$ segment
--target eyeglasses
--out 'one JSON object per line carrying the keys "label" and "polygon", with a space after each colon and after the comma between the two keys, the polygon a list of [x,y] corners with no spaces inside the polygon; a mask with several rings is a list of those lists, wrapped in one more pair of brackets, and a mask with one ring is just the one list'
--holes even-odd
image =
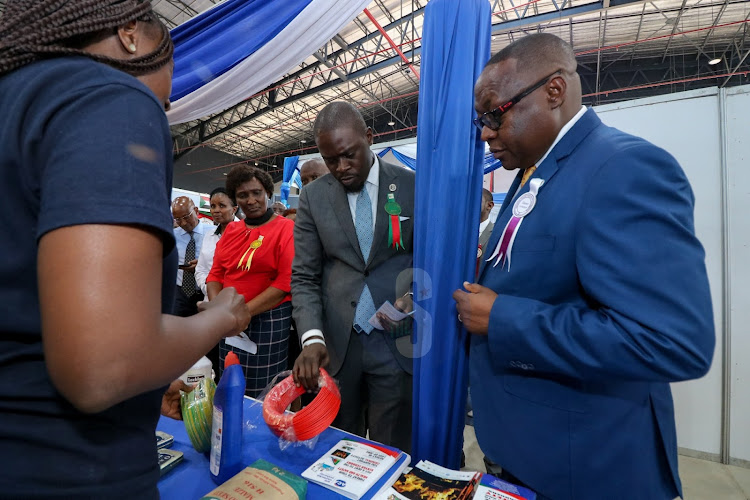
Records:
{"label": "eyeglasses", "polygon": [[174,220],[175,222],[179,223],[182,221],[187,221],[194,213],[195,212],[191,211],[185,215],[181,217],[175,217]]}
{"label": "eyeglasses", "polygon": [[472,121],[480,131],[486,126],[492,130],[498,130],[500,126],[500,117],[504,114],[511,108],[525,97],[544,85],[555,75],[563,71],[560,69],[545,77],[530,87],[515,96],[507,102],[490,111],[483,113]]}

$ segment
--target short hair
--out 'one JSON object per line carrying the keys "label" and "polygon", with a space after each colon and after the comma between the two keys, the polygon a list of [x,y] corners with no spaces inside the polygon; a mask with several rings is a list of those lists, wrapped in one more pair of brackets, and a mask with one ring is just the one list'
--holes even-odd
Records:
{"label": "short hair", "polygon": [[[65,2],[54,0],[38,0],[33,3],[25,0],[9,0],[0,18],[0,76],[44,58],[64,56],[85,56],[135,76],[154,72],[172,60],[174,48],[168,28],[161,22],[153,11],[150,0],[69,0]],[[117,28],[131,21],[137,21],[158,29],[162,34],[162,40],[152,53],[133,59],[118,59],[81,50],[85,45],[111,35]]]}
{"label": "short hair", "polygon": [[230,198],[236,203],[236,191],[239,186],[253,179],[257,179],[268,194],[269,198],[273,196],[274,186],[273,180],[270,174],[258,168],[246,165],[237,165],[231,169],[227,176],[226,185],[226,191]]}
{"label": "short hair", "polygon": [[502,49],[490,58],[485,67],[488,67],[512,59],[523,62],[523,67],[527,68],[555,69],[560,67],[569,72],[575,72],[577,67],[576,57],[572,46],[557,36],[547,33],[534,33],[521,38]]}
{"label": "short hair", "polygon": [[228,194],[226,189],[225,188],[220,186],[212,190],[209,196],[209,201],[214,195],[219,194],[223,194],[227,196],[230,200],[230,201],[233,205],[237,205],[234,199]]}
{"label": "short hair", "polygon": [[483,188],[482,192],[483,202],[487,203],[485,202],[493,201],[493,197],[492,193],[488,190],[484,188]]}
{"label": "short hair", "polygon": [[330,103],[324,107],[316,117],[313,127],[313,134],[316,138],[321,131],[328,131],[338,129],[344,127],[350,127],[364,135],[368,128],[361,113],[355,106],[350,103],[342,101],[336,101]]}

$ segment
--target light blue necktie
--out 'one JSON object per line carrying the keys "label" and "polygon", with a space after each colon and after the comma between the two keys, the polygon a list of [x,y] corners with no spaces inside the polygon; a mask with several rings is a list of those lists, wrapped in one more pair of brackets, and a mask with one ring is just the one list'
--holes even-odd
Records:
{"label": "light blue necktie", "polygon": [[[366,263],[368,259],[372,245],[373,235],[372,206],[370,198],[364,185],[357,198],[356,205],[355,216],[356,222],[355,227],[361,251]],[[371,293],[366,283],[360,296],[355,313],[355,330],[369,334],[373,330],[373,326],[368,321],[376,311]]]}

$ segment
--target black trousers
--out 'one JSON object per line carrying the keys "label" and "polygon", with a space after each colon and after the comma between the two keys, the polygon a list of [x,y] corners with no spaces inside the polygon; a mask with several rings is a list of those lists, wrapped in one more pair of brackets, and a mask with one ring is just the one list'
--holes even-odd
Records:
{"label": "black trousers", "polygon": [[197,302],[204,300],[204,296],[200,291],[196,291],[191,297],[187,297],[180,286],[176,286],[173,311],[173,315],[184,317],[188,317],[197,314]]}
{"label": "black trousers", "polygon": [[335,377],[340,387],[342,402],[337,418],[332,425],[341,429],[364,437],[368,431],[371,440],[395,447],[408,453],[411,448],[412,414],[412,376],[401,368],[385,341],[384,332],[380,330],[373,330],[370,335],[359,334],[352,330],[345,359],[342,367]]}

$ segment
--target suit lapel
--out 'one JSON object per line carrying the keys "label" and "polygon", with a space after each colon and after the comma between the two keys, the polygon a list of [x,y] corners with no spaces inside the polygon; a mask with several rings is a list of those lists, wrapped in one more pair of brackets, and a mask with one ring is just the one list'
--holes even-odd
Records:
{"label": "suit lapel", "polygon": [[331,175],[328,181],[330,187],[331,193],[330,201],[334,212],[339,221],[342,230],[349,240],[354,250],[362,262],[364,260],[356,233],[346,192],[341,184]]}
{"label": "suit lapel", "polygon": [[[538,178],[543,179],[544,183],[539,190],[539,198],[543,199],[545,188],[559,169],[560,161],[569,156],[577,147],[601,122],[594,110],[589,108],[586,112],[560,140],[531,177],[531,179]],[[517,197],[529,190],[530,179],[521,189],[516,192],[522,176],[520,171],[508,192],[515,194],[511,197],[506,196],[499,215],[495,223],[495,227],[488,243],[487,250],[483,256],[478,275],[480,279],[486,267],[486,260],[493,252],[512,214],[510,207]],[[528,218],[533,219],[533,210]]]}
{"label": "suit lapel", "polygon": [[[492,235],[489,240],[486,249],[483,254],[478,276],[481,277],[484,270],[487,264],[486,259],[492,255],[506,225],[512,216],[512,204],[519,196],[529,191],[529,186],[532,179],[543,179],[544,181],[539,191],[539,197],[543,198],[544,188],[552,177],[557,173],[558,165],[555,157],[551,153],[530,177],[529,181],[520,189],[516,188],[520,183],[522,176],[522,172],[519,172],[508,193],[516,191],[512,197],[506,196],[495,224]],[[528,217],[533,217],[533,212]]]}
{"label": "suit lapel", "polygon": [[[373,242],[369,257],[367,264],[368,266],[372,263],[375,256],[380,249],[387,249],[388,222],[389,217],[384,208],[386,203],[390,184],[397,184],[397,179],[394,173],[386,163],[380,160],[379,184],[378,189],[378,198],[376,210],[376,217]],[[396,201],[398,201],[398,188],[395,193],[396,197]]]}

